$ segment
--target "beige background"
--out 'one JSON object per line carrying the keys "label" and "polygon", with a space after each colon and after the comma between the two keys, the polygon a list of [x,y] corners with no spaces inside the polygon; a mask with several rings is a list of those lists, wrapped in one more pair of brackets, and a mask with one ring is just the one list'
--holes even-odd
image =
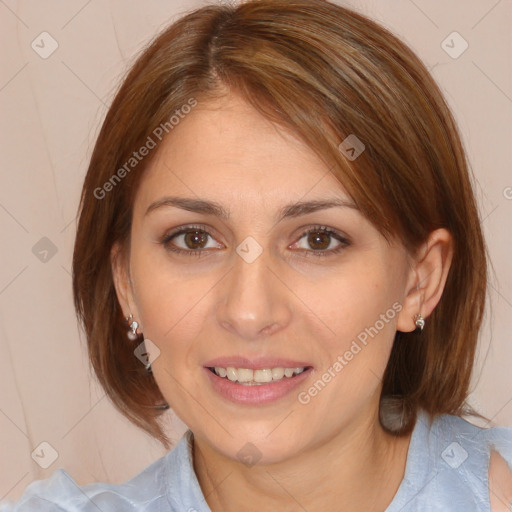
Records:
{"label": "beige background", "polygon": [[[75,228],[75,216],[81,186],[94,139],[119,80],[138,51],[160,29],[184,11],[207,3],[202,1],[154,0],[150,1],[118,0],[29,1],[0,0],[1,65],[0,70],[1,145],[0,230],[2,235],[0,277],[0,498],[17,499],[31,480],[48,477],[56,469],[63,466],[80,485],[94,481],[123,482],[164,454],[164,449],[117,413],[89,372],[84,342],[80,340],[72,304],[70,271]],[[345,3],[371,16],[395,32],[420,55],[442,87],[454,111],[478,181],[477,193],[495,273],[490,292],[493,308],[488,310],[481,338],[473,402],[495,424],[512,425],[511,331],[512,325],[512,231],[511,118],[512,104],[511,69],[512,0],[393,0],[353,1]],[[462,55],[453,59],[440,44],[455,30],[470,44]],[[58,42],[58,49],[45,60],[30,45],[45,30]],[[56,451],[57,459],[45,470],[31,458],[31,452],[52,454],[45,441]],[[184,431],[184,425],[169,413],[169,432],[176,441]],[[460,48],[461,41],[448,41],[454,52]]]}

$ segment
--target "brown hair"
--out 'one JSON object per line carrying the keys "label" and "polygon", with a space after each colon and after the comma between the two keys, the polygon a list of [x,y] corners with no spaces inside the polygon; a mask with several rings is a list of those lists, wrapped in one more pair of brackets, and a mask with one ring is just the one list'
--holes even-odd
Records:
{"label": "brown hair", "polygon": [[[434,229],[445,227],[454,238],[454,255],[442,297],[422,332],[397,333],[383,381],[382,403],[399,403],[400,420],[396,426],[382,425],[399,435],[411,431],[419,406],[432,414],[464,414],[478,335],[484,310],[487,280],[487,255],[465,155],[453,117],[438,87],[416,54],[387,30],[356,12],[323,0],[252,0],[236,6],[210,5],[189,13],[165,29],[139,56],[116,94],[97,139],[82,190],[73,263],[73,289],[76,312],[85,330],[92,367],[110,399],[128,419],[170,447],[157,417],[163,413],[154,406],[165,401],[153,377],[146,372],[126,338],[127,326],[115,293],[110,256],[113,243],[121,242],[124,256],[128,256],[133,199],[144,170],[158,151],[151,152],[118,182],[111,180],[155,130],[192,99],[199,102],[215,98],[227,90],[236,91],[264,115],[297,133],[326,163],[364,214],[385,237],[398,237],[412,254]],[[367,146],[357,160],[351,161],[339,149],[340,142],[353,133]]]}

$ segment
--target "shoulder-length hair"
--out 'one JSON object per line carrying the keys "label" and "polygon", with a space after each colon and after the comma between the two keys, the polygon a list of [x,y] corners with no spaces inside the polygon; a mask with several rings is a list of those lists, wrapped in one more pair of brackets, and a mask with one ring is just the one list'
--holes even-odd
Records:
{"label": "shoulder-length hair", "polygon": [[[255,0],[236,5],[213,5],[194,10],[166,28],[146,47],[128,72],[109,109],[96,142],[82,190],[73,260],[73,290],[76,313],[85,331],[91,365],[111,401],[131,421],[162,442],[166,448],[170,446],[159,419],[163,397],[152,375],[147,373],[127,339],[127,325],[116,296],[110,257],[112,245],[119,241],[124,257],[129,253],[133,198],[144,172],[159,148],[134,162],[134,153],[159,134],[172,136],[172,116],[185,111],[184,106],[213,99],[229,90],[237,92],[269,119],[289,129],[299,136],[327,165],[363,213],[385,238],[397,237],[412,254],[434,229],[444,227],[453,235],[454,255],[442,297],[422,332],[397,332],[383,382],[380,419],[385,429],[399,435],[412,430],[419,407],[433,415],[443,413],[462,415],[465,411],[478,336],[485,305],[487,280],[487,257],[469,169],[456,124],[440,90],[419,57],[388,30],[360,14],[324,0]],[[350,135],[355,135],[367,148],[356,160],[349,158],[339,145]],[[398,404],[399,422],[386,422],[382,404]]]}

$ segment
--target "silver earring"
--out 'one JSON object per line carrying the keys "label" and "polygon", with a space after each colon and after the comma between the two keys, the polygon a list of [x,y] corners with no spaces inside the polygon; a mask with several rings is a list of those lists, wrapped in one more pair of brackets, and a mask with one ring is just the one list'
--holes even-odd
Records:
{"label": "silver earring", "polygon": [[[131,330],[127,333],[128,338],[133,341],[137,340],[138,338],[137,327],[138,329],[139,325],[137,321],[133,320],[133,316],[131,313],[126,319],[126,320],[129,324]],[[148,360],[148,362],[145,366],[145,368],[148,374],[152,374],[151,364]]]}
{"label": "silver earring", "polygon": [[414,319],[416,327],[420,329],[420,331],[422,331],[425,325],[425,321],[420,312],[414,316]]}
{"label": "silver earring", "polygon": [[139,326],[138,322],[134,321],[132,313],[126,319],[126,320],[129,324],[130,329],[131,329],[127,334],[128,338],[133,341],[137,340],[138,338],[137,329]]}

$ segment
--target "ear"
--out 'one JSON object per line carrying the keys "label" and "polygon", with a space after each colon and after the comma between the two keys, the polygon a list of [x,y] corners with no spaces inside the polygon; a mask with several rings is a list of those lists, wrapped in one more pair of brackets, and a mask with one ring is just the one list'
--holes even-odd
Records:
{"label": "ear", "polygon": [[432,312],[440,300],[443,292],[453,256],[453,240],[449,231],[441,228],[430,233],[427,240],[418,250],[415,256],[411,258],[411,263],[401,310],[397,320],[397,330],[404,332],[410,332],[416,329],[414,316],[419,313],[426,319]]}
{"label": "ear", "polygon": [[116,242],[111,249],[110,256],[113,279],[117,297],[125,318],[132,314],[134,319],[138,321],[140,326],[140,318],[135,304],[134,295],[129,269],[129,260],[123,251],[120,243]]}

